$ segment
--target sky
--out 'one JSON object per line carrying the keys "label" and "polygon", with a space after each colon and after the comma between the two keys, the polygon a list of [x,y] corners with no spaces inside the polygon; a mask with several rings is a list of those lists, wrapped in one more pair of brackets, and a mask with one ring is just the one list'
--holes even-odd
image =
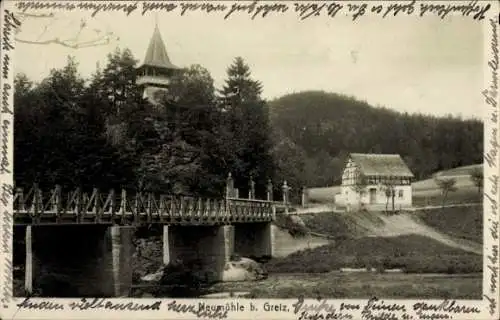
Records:
{"label": "sky", "polygon": [[[147,13],[143,16],[139,10],[128,16],[119,12],[100,12],[93,19],[90,12],[60,12],[55,12],[55,18],[25,18],[16,38],[24,41],[41,42],[57,38],[62,39],[75,38],[80,42],[93,40],[104,32],[112,32],[115,40],[108,44],[77,49],[68,48],[57,44],[29,44],[16,42],[15,71],[24,73],[32,80],[39,81],[48,75],[51,69],[64,67],[68,55],[74,56],[79,63],[80,73],[86,78],[94,71],[98,62],[104,67],[107,54],[117,48],[129,48],[137,59],[142,61],[156,21],[158,25],[171,60],[176,66],[187,67],[192,64],[199,64],[208,69],[219,88],[226,78],[226,70],[236,56],[242,56],[251,68],[253,78],[263,83],[263,96],[269,100],[286,94],[308,90],[320,90],[350,95],[376,106],[382,106],[402,112],[417,112],[441,116],[448,114],[465,117],[482,117],[485,106],[480,92],[484,86],[483,73],[486,64],[483,57],[483,30],[481,24],[469,18],[450,16],[443,20],[433,17],[398,16],[384,19],[366,15],[353,22],[351,17],[339,16],[334,18],[320,17],[301,21],[293,13],[252,20],[246,15],[235,15],[226,21],[219,15],[209,15],[195,12],[184,16],[170,13]],[[83,21],[86,25],[79,31]]]}

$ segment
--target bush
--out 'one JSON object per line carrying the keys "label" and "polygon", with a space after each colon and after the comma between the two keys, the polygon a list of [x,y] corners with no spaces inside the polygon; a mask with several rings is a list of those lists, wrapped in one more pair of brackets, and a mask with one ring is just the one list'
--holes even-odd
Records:
{"label": "bush", "polygon": [[201,264],[199,260],[193,260],[185,263],[180,262],[172,263],[164,267],[163,274],[160,280],[157,289],[153,294],[156,296],[181,297],[185,298],[192,297],[197,297],[203,294],[204,291],[210,283],[209,276],[205,273],[200,272],[201,268],[200,269]]}
{"label": "bush", "polygon": [[289,215],[282,213],[281,214],[277,214],[275,224],[276,225],[288,231],[290,235],[296,238],[305,236],[309,233],[309,229],[308,229],[303,221],[299,216],[295,215]]}

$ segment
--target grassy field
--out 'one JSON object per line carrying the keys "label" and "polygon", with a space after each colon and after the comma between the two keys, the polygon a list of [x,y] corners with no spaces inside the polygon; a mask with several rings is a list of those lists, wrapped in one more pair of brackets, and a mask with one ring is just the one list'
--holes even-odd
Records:
{"label": "grassy field", "polygon": [[418,212],[419,217],[428,225],[442,232],[456,237],[474,241],[479,243],[483,243],[483,208],[482,204],[477,206],[467,207],[456,207],[428,210],[423,210]]}
{"label": "grassy field", "polygon": [[471,171],[471,170],[478,169],[483,170],[483,164],[474,164],[476,165],[463,166],[447,170],[436,172],[435,175],[442,176],[452,176],[469,175]]}
{"label": "grassy field", "polygon": [[[478,203],[482,203],[482,194],[478,193],[476,188],[459,188],[457,191],[449,193],[444,203],[446,205],[465,204]],[[413,206],[417,207],[432,206],[441,206],[443,203],[443,196],[440,190],[430,190],[432,191],[418,192],[414,192],[413,197]]]}
{"label": "grassy field", "polygon": [[482,274],[454,275],[388,274],[366,273],[348,273],[333,272],[321,274],[281,274],[271,275],[268,279],[256,282],[238,283],[222,283],[217,286],[217,291],[239,291],[249,292],[249,297],[256,298],[288,298],[295,299],[302,294],[308,298],[337,298],[366,299],[374,296],[379,297],[401,299],[446,299],[481,299],[482,293]]}
{"label": "grassy field", "polygon": [[323,246],[294,253],[284,258],[273,259],[265,266],[270,273],[323,273],[344,268],[375,268],[380,270],[398,268],[408,273],[445,273],[449,274],[482,272],[482,256],[447,246],[429,238],[416,235],[406,235],[408,236],[389,237],[385,238],[379,237],[375,238],[369,237],[338,241],[334,244]]}

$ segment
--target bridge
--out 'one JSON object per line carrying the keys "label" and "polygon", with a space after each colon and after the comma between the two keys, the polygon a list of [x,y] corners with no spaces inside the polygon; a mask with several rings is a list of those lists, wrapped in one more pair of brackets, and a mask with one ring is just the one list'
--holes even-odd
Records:
{"label": "bridge", "polygon": [[284,182],[282,202],[272,201],[273,184],[268,183],[266,200],[255,199],[255,184],[251,181],[247,199],[240,198],[230,175],[228,176],[224,198],[214,199],[175,195],[162,195],[146,192],[129,192],[122,190],[118,193],[113,190],[102,193],[96,187],[89,194],[79,189],[64,191],[59,185],[49,190],[42,190],[36,184],[26,192],[21,188],[16,188],[14,194],[14,236],[23,236],[25,240],[25,288],[28,293],[33,293],[45,274],[63,274],[80,296],[105,297],[128,296],[132,283],[132,259],[134,248],[133,242],[134,232],[137,226],[156,224],[163,228],[163,264],[168,264],[173,261],[200,260],[209,280],[216,281],[221,280],[224,267],[233,254],[254,257],[269,257],[273,256],[276,208],[288,208],[288,186]]}

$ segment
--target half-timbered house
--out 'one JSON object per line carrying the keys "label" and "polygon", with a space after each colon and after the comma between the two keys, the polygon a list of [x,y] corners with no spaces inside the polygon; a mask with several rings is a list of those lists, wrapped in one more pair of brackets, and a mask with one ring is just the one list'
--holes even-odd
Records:
{"label": "half-timbered house", "polygon": [[414,176],[399,154],[368,154],[352,153],[348,158],[342,177],[341,193],[336,197],[339,202],[348,208],[353,208],[361,206],[374,210],[399,209],[412,206],[412,189],[411,184]]}

